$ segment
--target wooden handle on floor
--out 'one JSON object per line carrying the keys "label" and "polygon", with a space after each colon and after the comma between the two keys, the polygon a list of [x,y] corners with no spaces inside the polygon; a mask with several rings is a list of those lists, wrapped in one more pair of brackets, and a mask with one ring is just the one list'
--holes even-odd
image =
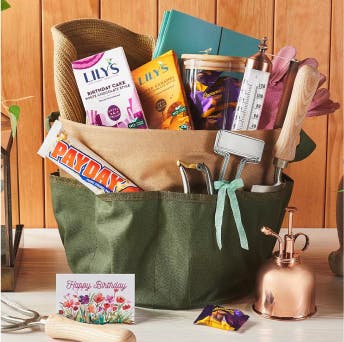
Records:
{"label": "wooden handle on floor", "polygon": [[299,134],[309,106],[317,89],[320,77],[319,72],[314,68],[308,65],[303,65],[298,71],[295,80],[288,108],[285,120],[279,137],[274,148],[274,157],[288,162],[294,160],[296,147],[299,141]]}
{"label": "wooden handle on floor", "polygon": [[57,314],[48,316],[45,326],[45,331],[49,337],[59,339],[66,339],[84,342],[136,342],[135,335],[131,331],[116,324],[97,325],[93,324],[81,323],[67,318]]}

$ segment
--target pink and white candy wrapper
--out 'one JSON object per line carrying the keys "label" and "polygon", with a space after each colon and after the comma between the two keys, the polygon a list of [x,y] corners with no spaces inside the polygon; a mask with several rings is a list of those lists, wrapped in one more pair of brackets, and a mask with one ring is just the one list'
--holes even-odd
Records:
{"label": "pink and white candy wrapper", "polygon": [[[286,77],[289,65],[291,59],[295,58],[296,54],[296,49],[291,46],[284,46],[272,60],[272,70],[269,81],[258,129],[273,129],[278,109],[279,102],[281,98]],[[326,82],[326,76],[322,74],[319,83],[318,88],[308,109],[307,116],[317,116],[332,113],[339,108],[339,104],[331,101],[329,91],[325,88],[318,89]],[[316,59],[312,58],[307,58],[300,62],[299,67],[305,64],[310,65],[317,69],[318,67],[318,63]]]}

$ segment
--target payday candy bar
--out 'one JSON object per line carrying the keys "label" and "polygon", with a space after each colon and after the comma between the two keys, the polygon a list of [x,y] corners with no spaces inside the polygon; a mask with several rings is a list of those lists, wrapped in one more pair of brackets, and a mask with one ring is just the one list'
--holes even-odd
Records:
{"label": "payday candy bar", "polygon": [[207,305],[203,310],[196,320],[195,320],[194,324],[204,325],[221,329],[228,330],[237,330],[248,320],[249,316],[244,314],[242,311],[235,309],[231,309],[225,306]]}
{"label": "payday candy bar", "polygon": [[96,194],[116,192],[137,192],[142,190],[93,152],[80,142],[75,139],[66,136],[63,132],[61,121],[56,120],[50,130],[38,152],[39,156],[46,157],[52,161],[63,170],[78,180]]}

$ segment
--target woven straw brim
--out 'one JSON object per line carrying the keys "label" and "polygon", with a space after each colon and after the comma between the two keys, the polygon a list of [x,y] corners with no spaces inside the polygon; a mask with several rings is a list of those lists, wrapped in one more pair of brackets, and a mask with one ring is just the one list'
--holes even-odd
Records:
{"label": "woven straw brim", "polygon": [[63,118],[78,122],[85,123],[85,113],[72,69],[72,62],[79,59],[101,52],[121,46],[123,47],[131,70],[146,63],[151,60],[155,44],[154,38],[152,37],[135,33],[121,26],[107,21],[96,19],[80,19],[62,23],[52,27],[52,33],[54,45],[54,78],[56,97],[60,113]]}

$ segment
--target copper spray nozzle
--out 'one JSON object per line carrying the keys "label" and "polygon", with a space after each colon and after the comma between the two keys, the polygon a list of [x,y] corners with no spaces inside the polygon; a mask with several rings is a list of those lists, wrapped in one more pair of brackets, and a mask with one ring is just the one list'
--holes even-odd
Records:
{"label": "copper spray nozzle", "polygon": [[276,233],[271,229],[268,227],[264,226],[261,228],[261,232],[266,235],[268,236],[272,236],[276,238],[278,240],[279,244],[279,257],[281,257],[282,259],[283,253],[283,239]]}
{"label": "copper spray nozzle", "polygon": [[297,207],[288,207],[284,210],[289,214],[288,221],[288,232],[289,233],[284,236],[284,258],[289,259],[293,258],[294,252],[294,237],[292,232],[293,224],[293,214],[297,211]]}

